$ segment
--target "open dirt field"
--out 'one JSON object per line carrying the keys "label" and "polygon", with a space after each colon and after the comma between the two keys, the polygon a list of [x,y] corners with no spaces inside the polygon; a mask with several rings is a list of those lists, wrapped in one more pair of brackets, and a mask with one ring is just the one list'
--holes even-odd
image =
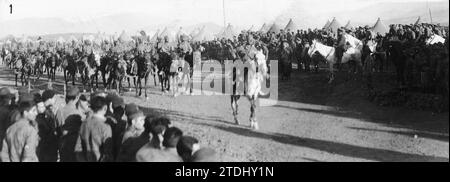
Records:
{"label": "open dirt field", "polygon": [[[311,161],[315,162],[352,161],[449,161],[449,113],[436,113],[399,108],[381,107],[367,101],[363,95],[361,81],[341,78],[331,85],[327,84],[326,73],[307,73],[293,72],[292,79],[288,81],[279,81],[279,100],[277,105],[270,107],[258,107],[257,114],[260,130],[256,131],[250,129],[248,120],[250,113],[250,106],[247,99],[240,99],[239,112],[240,126],[234,125],[229,96],[180,96],[175,98],[170,96],[161,94],[158,87],[152,87],[148,100],[143,97],[134,97],[134,91],[125,93],[124,97],[127,103],[133,102],[139,105],[148,113],[152,112],[166,115],[172,119],[174,125],[182,129],[186,135],[191,135],[199,139],[202,145],[215,149],[221,156],[223,161],[266,161],[270,162],[281,161]],[[11,71],[2,66],[0,70],[0,86],[14,86],[14,76]],[[62,80],[59,74],[58,80]]]}

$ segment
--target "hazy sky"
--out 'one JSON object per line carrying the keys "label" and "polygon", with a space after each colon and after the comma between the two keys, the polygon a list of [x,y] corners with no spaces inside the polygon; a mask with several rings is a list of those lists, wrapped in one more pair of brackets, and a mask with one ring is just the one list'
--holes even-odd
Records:
{"label": "hazy sky", "polygon": [[[33,17],[56,17],[75,22],[92,19],[101,16],[122,13],[143,13],[161,17],[163,19],[179,19],[191,23],[196,23],[210,21],[222,25],[223,21],[222,0],[0,0],[1,4],[0,13],[0,21],[19,19]],[[374,3],[386,1],[427,1],[425,0],[225,0],[225,5],[227,22],[238,24],[251,24],[255,23],[271,21],[278,15],[291,5],[292,1],[301,1],[309,9],[317,13],[357,9]],[[13,15],[9,14],[9,4],[13,4]],[[440,0],[428,0],[431,1],[442,1]]]}

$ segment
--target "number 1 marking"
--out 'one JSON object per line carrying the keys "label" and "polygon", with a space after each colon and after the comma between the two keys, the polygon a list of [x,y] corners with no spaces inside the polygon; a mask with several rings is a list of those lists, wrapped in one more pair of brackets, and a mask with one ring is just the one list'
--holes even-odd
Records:
{"label": "number 1 marking", "polygon": [[10,14],[12,14],[12,6],[13,8],[12,4],[9,5],[10,9]]}

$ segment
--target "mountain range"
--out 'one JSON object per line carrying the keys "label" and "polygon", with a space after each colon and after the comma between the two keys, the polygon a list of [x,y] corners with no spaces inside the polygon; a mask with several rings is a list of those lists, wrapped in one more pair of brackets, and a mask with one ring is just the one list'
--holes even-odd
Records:
{"label": "mountain range", "polygon": [[[181,26],[186,33],[204,27],[208,32],[217,33],[224,28],[216,22],[206,22],[195,24],[187,24],[177,19],[168,21],[158,17],[140,13],[122,13],[106,16],[98,17],[88,21],[73,22],[59,18],[30,18],[0,22],[0,38],[9,35],[19,36],[26,35],[33,36],[51,34],[86,33],[95,33],[100,32],[108,34],[120,33],[124,30],[132,35],[136,35],[141,30],[145,30],[150,35],[158,30],[162,31],[166,27],[172,31],[178,31]],[[420,15],[423,22],[430,22],[429,12],[424,2],[406,2],[402,3],[394,2],[386,2],[373,5],[355,10],[343,12],[338,12],[318,13],[302,4],[301,1],[294,1],[292,6],[275,18],[275,22],[284,28],[288,21],[292,18],[299,28],[318,28],[323,26],[327,20],[331,20],[334,16],[344,26],[349,19],[352,25],[356,26],[361,25],[373,25],[379,16],[383,20],[385,24],[400,23],[414,23]],[[449,1],[431,2],[428,5],[432,12],[433,22],[448,25],[449,19]],[[252,24],[247,27],[235,27],[236,31],[250,28]],[[262,25],[254,25],[254,29],[259,30]],[[269,25],[274,22],[267,22]]]}

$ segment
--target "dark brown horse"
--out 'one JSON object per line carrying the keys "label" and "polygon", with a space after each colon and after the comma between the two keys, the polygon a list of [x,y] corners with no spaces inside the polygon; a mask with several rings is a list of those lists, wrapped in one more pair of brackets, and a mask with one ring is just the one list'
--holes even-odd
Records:
{"label": "dark brown horse", "polygon": [[144,93],[146,98],[148,99],[147,91],[148,85],[148,80],[152,75],[153,77],[155,87],[156,85],[156,75],[158,71],[158,69],[154,63],[154,57],[151,52],[146,52],[148,53],[141,53],[137,56],[136,61],[138,67],[137,72],[138,77],[137,84],[139,88],[139,94],[137,89],[135,93],[139,96],[143,95],[142,94],[142,79],[144,79]]}

